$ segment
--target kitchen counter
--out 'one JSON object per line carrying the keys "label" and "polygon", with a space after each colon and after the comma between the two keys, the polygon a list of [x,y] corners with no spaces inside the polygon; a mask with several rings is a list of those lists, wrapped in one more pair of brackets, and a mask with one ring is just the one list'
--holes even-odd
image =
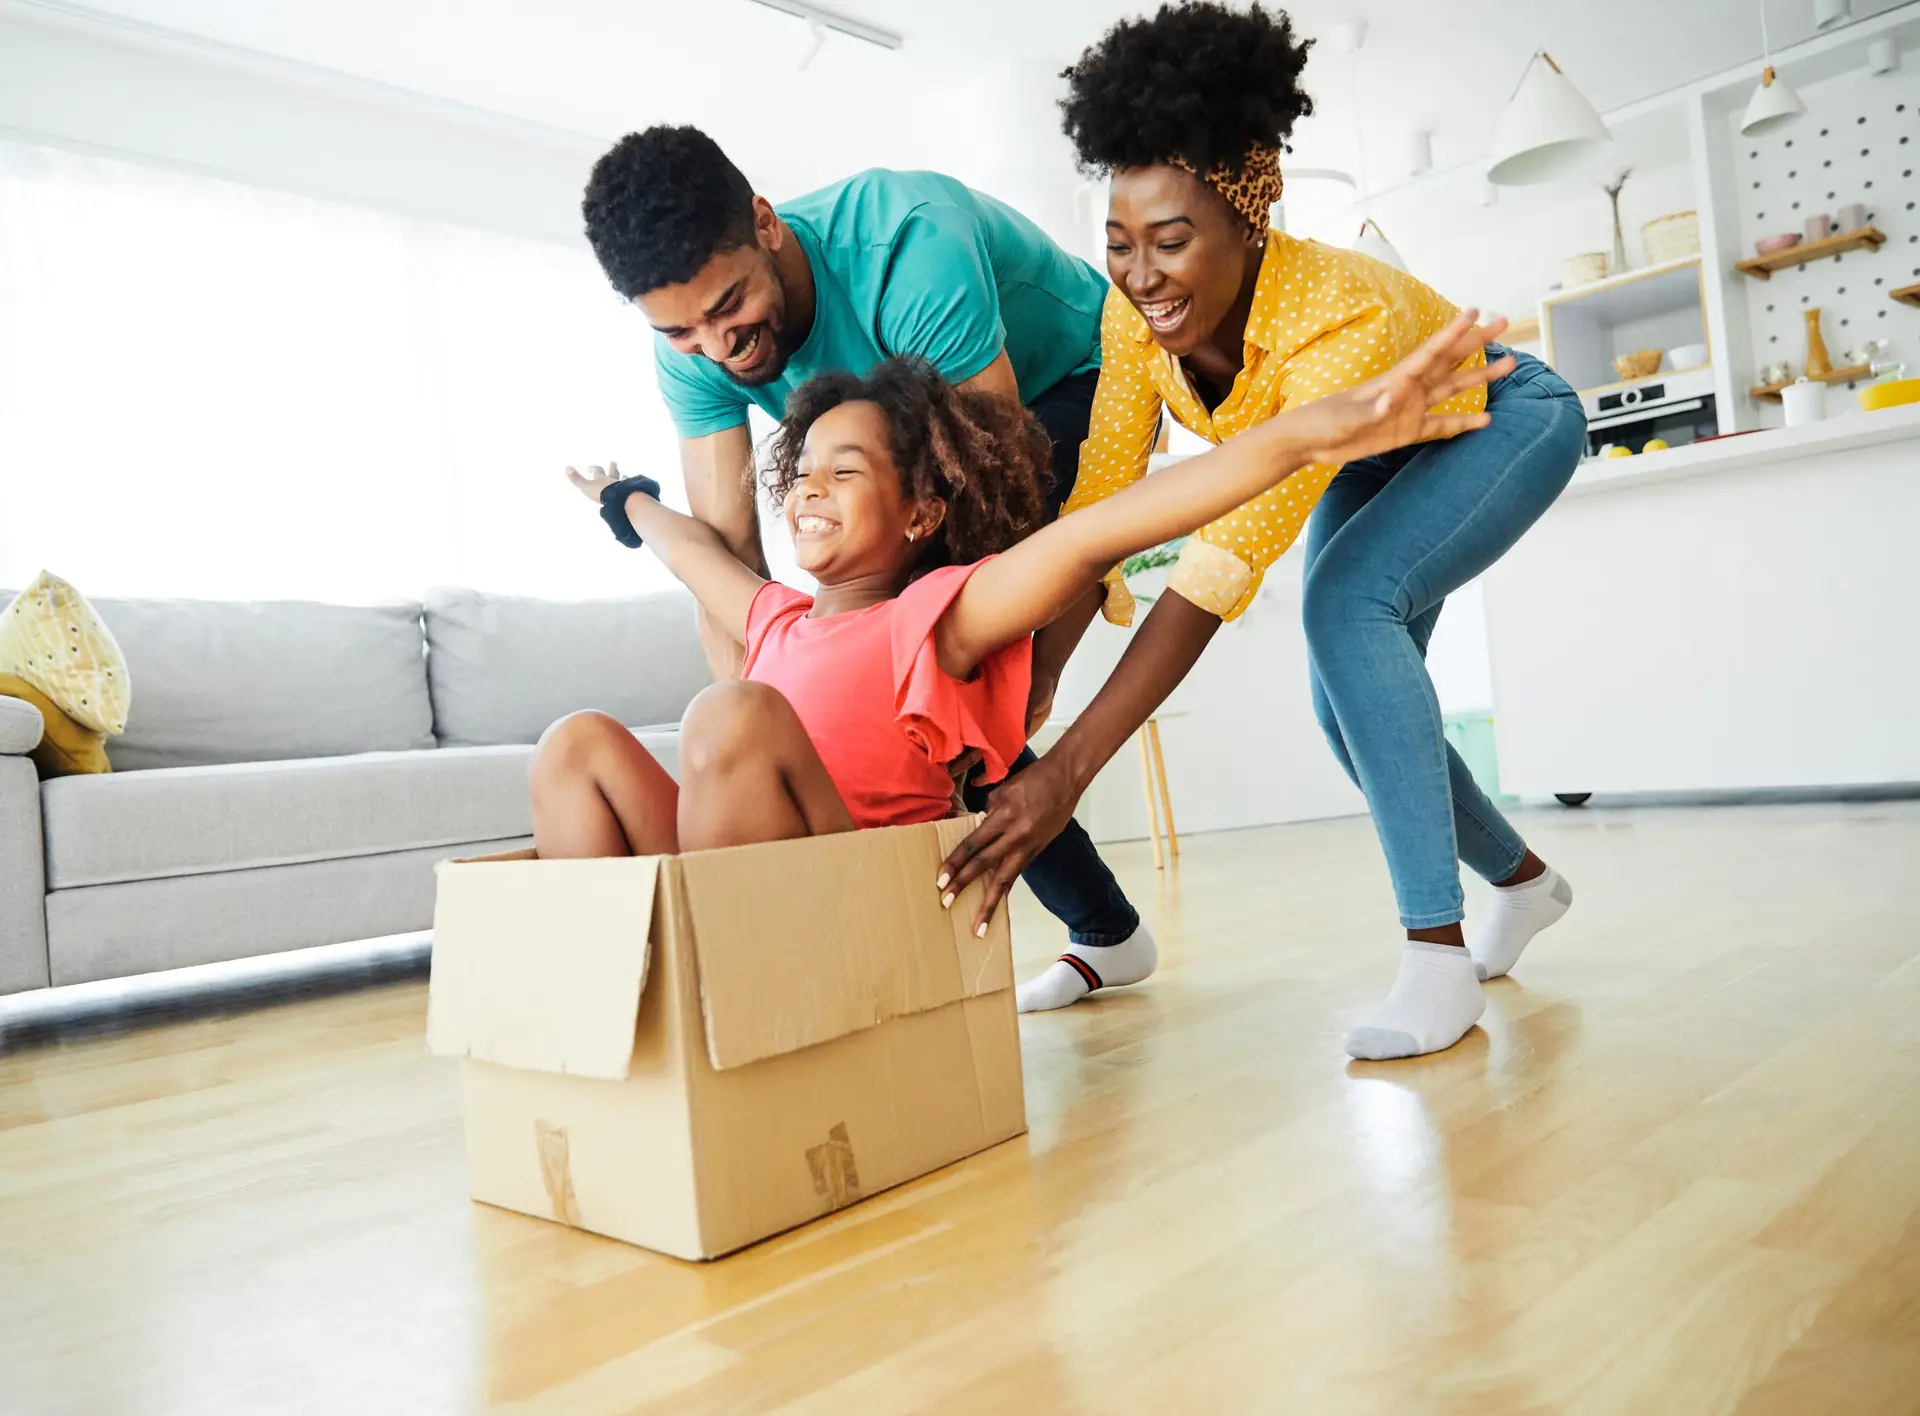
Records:
{"label": "kitchen counter", "polygon": [[1906,406],[1582,465],[1565,495],[1483,579],[1502,786],[1535,798],[1562,793],[1706,792],[1920,783],[1920,661],[1910,614],[1920,599],[1920,406]]}
{"label": "kitchen counter", "polygon": [[1828,456],[1892,441],[1920,437],[1920,403],[1869,412],[1858,412],[1795,428],[1781,428],[1736,435],[1623,458],[1589,460],[1578,470],[1565,495],[1576,496],[1816,456]]}

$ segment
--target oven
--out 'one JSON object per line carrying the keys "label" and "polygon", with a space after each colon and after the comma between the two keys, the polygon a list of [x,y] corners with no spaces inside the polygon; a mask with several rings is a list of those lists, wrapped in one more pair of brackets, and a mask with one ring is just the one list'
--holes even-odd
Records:
{"label": "oven", "polygon": [[1584,393],[1581,398],[1588,417],[1587,456],[1595,456],[1607,445],[1623,446],[1638,454],[1649,439],[1660,438],[1673,447],[1719,433],[1712,368],[1702,368],[1667,377],[1655,376],[1625,387]]}

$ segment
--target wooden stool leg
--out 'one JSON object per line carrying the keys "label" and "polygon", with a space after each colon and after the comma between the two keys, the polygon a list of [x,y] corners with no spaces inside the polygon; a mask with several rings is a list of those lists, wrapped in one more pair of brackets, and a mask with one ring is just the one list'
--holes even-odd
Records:
{"label": "wooden stool leg", "polygon": [[1152,840],[1155,868],[1164,870],[1165,864],[1163,856],[1155,791],[1154,769],[1149,742],[1148,726],[1144,724],[1137,735],[1141,754],[1142,777],[1150,835]]}
{"label": "wooden stool leg", "polygon": [[1171,804],[1169,787],[1158,720],[1150,719],[1146,726],[1150,736],[1154,769],[1170,854],[1176,862],[1180,852]]}

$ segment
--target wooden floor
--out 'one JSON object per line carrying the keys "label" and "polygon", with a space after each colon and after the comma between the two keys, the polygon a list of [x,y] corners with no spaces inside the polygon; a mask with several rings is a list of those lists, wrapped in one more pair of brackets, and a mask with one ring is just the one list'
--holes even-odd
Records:
{"label": "wooden floor", "polygon": [[[1397,949],[1383,870],[1364,821],[1187,839],[1179,873],[1156,877],[1143,845],[1109,851],[1163,940],[1165,970],[1145,987],[1023,1023],[1031,1136],[716,1265],[684,1264],[466,1201],[454,1068],[423,1052],[424,987],[417,981],[97,1036],[41,1031],[0,1061],[0,1412],[21,1413],[327,1412],[1312,1413],[1880,1413],[1920,1409],[1920,803],[1533,813],[1523,825],[1576,885],[1575,910],[1491,995],[1484,1025],[1448,1054],[1414,1063],[1348,1064],[1339,1033],[1387,984]],[[1028,900],[1016,924],[1023,975],[1043,963],[1055,936]]]}

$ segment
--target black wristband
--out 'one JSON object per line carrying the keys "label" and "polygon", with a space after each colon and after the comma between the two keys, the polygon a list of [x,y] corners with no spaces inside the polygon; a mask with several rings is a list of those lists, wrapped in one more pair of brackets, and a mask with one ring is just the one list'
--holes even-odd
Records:
{"label": "black wristband", "polygon": [[656,481],[643,475],[636,475],[608,484],[600,494],[601,515],[621,544],[630,548],[641,548],[643,540],[633,527],[625,509],[628,497],[637,491],[658,501],[662,489]]}

